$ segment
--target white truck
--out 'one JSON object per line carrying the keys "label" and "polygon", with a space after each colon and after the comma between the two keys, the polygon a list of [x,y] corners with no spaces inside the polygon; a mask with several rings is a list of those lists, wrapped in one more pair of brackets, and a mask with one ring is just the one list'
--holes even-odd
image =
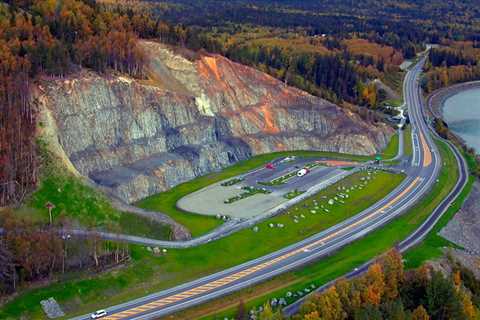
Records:
{"label": "white truck", "polygon": [[304,169],[300,169],[297,173],[297,176],[300,177],[302,177],[309,173],[309,170],[306,168],[302,168]]}

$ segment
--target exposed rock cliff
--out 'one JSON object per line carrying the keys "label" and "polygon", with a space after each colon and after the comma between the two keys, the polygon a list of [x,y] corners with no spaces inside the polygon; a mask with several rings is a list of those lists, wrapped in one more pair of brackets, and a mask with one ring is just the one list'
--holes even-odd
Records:
{"label": "exposed rock cliff", "polygon": [[265,74],[248,67],[234,63],[221,56],[202,54],[190,60],[157,43],[143,42],[149,57],[149,80],[141,81],[119,76],[107,77],[84,71],[68,79],[43,81],[36,90],[35,99],[56,128],[58,141],[66,156],[78,171],[128,202],[135,201],[195,177],[221,168],[256,154],[284,150],[320,150],[359,154],[373,154],[385,145],[393,131],[385,126],[366,123],[357,116],[330,103],[288,86]]}

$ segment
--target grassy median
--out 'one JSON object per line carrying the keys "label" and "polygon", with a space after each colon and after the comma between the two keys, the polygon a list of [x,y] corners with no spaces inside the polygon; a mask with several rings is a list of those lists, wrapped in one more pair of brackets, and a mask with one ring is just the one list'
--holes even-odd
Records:
{"label": "grassy median", "polygon": [[[41,318],[42,312],[38,301],[50,297],[55,297],[65,309],[69,315],[87,312],[112,304],[118,303],[179,284],[238,264],[274,251],[305,238],[340,222],[377,202],[388,194],[403,180],[403,176],[384,172],[372,173],[361,172],[352,175],[289,210],[290,214],[278,216],[259,224],[257,233],[251,229],[245,229],[230,236],[198,247],[182,250],[169,250],[165,256],[155,257],[143,247],[131,246],[133,261],[128,267],[89,279],[73,280],[83,275],[70,276],[70,281],[61,282],[42,289],[33,289],[24,293],[1,309],[0,318],[18,319],[22,315],[32,319]],[[352,188],[347,199],[338,197],[339,192],[347,194],[346,188]],[[332,205],[328,205],[328,201],[337,195],[337,201]],[[329,209],[329,213],[314,208],[323,206]]]}
{"label": "grassy median", "polygon": [[413,155],[412,138],[412,130],[410,125],[407,125],[403,131],[404,137],[404,155],[408,156],[412,156]]}

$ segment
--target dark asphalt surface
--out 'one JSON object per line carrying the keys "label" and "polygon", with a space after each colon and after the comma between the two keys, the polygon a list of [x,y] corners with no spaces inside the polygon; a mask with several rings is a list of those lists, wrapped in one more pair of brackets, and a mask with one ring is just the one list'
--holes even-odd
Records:
{"label": "dark asphalt surface", "polygon": [[[341,223],[302,241],[270,254],[234,267],[173,288],[150,295],[119,305],[107,308],[109,315],[102,319],[155,319],[210,300],[255,284],[323,257],[356,240],[387,223],[410,208],[427,193],[435,182],[440,168],[440,161],[436,147],[428,133],[429,129],[420,112],[421,104],[417,80],[421,70],[422,61],[407,74],[404,88],[406,101],[408,103],[413,130],[414,140],[414,154],[411,168],[407,170],[408,177],[389,195],[368,209]],[[424,231],[432,227],[437,218],[422,226]],[[423,233],[419,233],[407,241],[415,243]],[[74,318],[75,320],[88,319],[89,315]],[[354,271],[353,276],[361,272],[366,266]],[[442,210],[437,208],[438,216]],[[444,207],[449,205],[445,202]]]}
{"label": "dark asphalt surface", "polygon": [[273,192],[278,192],[282,194],[296,189],[304,191],[315,185],[325,177],[332,173],[332,172],[340,169],[333,167],[326,167],[322,166],[314,168],[307,174],[302,177],[295,176],[291,178],[284,184],[271,186],[259,184],[261,182],[268,182],[292,172],[298,171],[306,165],[322,159],[310,158],[296,158],[294,161],[288,162],[275,161],[275,170],[263,168],[258,170],[253,171],[243,176],[244,178],[244,183],[252,186],[264,188]]}

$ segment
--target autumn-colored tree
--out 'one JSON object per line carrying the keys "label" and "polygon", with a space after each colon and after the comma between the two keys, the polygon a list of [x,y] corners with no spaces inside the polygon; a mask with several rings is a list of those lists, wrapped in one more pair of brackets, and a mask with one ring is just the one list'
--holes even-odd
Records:
{"label": "autumn-colored tree", "polygon": [[472,302],[471,298],[469,294],[462,290],[458,293],[460,298],[460,299],[463,309],[464,314],[467,320],[473,320],[478,319],[479,314]]}
{"label": "autumn-colored tree", "polygon": [[346,319],[346,314],[342,307],[342,303],[338,294],[335,286],[332,286],[324,292],[322,294],[316,295],[312,298],[312,303],[315,307],[315,311],[317,312],[321,319],[330,320],[337,320]]}
{"label": "autumn-colored tree", "polygon": [[282,314],[280,310],[274,311],[268,302],[264,304],[262,312],[260,312],[257,319],[260,320],[282,320],[283,318]]}
{"label": "autumn-colored tree", "polygon": [[430,317],[427,312],[425,308],[421,305],[420,305],[413,311],[412,316],[412,320],[430,320]]}
{"label": "autumn-colored tree", "polygon": [[348,281],[345,279],[340,279],[335,285],[337,293],[341,302],[343,309],[347,314],[353,314],[354,310],[360,308],[362,304],[362,301],[360,291],[356,289],[355,283],[356,281]]}
{"label": "autumn-colored tree", "polygon": [[373,83],[371,83],[367,85],[360,85],[360,94],[362,103],[366,104],[370,107],[375,108],[377,105],[377,89],[375,83],[371,82]]}
{"label": "autumn-colored tree", "polygon": [[371,265],[362,280],[362,283],[364,288],[362,292],[362,299],[365,306],[369,304],[375,306],[381,303],[385,288],[385,283],[383,271],[381,265],[378,263],[374,263],[376,264]]}
{"label": "autumn-colored tree", "polygon": [[454,285],[457,291],[460,290],[461,282],[462,284],[461,274],[459,270],[457,270],[452,273],[452,277]]}
{"label": "autumn-colored tree", "polygon": [[397,250],[393,249],[388,252],[381,260],[381,263],[384,275],[385,283],[385,287],[384,294],[386,299],[394,300],[398,297],[399,293],[399,286],[401,285],[404,276],[403,271],[403,263],[402,258],[400,254]]}

